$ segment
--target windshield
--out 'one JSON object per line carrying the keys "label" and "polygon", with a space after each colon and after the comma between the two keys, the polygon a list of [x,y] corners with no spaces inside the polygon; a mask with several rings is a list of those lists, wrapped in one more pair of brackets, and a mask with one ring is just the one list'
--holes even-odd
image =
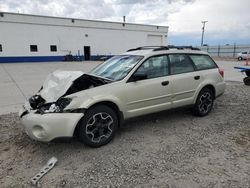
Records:
{"label": "windshield", "polygon": [[95,68],[89,73],[95,75],[102,77],[113,80],[118,81],[118,80],[122,80],[133,68],[143,57],[142,56],[128,55],[118,55],[120,56],[115,56],[106,61]]}

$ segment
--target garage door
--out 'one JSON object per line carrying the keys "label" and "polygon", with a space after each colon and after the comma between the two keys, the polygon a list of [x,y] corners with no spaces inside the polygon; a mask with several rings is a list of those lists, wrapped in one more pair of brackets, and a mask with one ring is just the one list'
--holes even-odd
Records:
{"label": "garage door", "polygon": [[147,38],[147,45],[156,45],[157,46],[162,45],[162,35],[148,35]]}

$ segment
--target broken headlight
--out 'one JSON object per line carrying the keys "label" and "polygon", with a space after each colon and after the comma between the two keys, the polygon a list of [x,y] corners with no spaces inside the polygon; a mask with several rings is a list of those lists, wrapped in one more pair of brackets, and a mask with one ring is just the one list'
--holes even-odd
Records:
{"label": "broken headlight", "polygon": [[57,102],[52,103],[48,103],[41,106],[37,111],[37,112],[42,114],[47,113],[58,113],[63,112],[64,108],[69,105],[72,99],[68,98],[61,98],[56,101]]}
{"label": "broken headlight", "polygon": [[36,95],[32,96],[30,99],[29,97],[29,102],[30,106],[34,109],[36,109],[43,105],[45,102],[45,100],[39,95]]}

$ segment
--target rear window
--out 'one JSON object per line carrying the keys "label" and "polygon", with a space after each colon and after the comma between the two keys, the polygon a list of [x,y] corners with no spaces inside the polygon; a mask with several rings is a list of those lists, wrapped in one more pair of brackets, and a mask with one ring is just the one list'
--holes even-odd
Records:
{"label": "rear window", "polygon": [[195,65],[195,66],[197,70],[201,70],[215,68],[217,67],[213,60],[208,56],[206,55],[189,55],[189,56]]}

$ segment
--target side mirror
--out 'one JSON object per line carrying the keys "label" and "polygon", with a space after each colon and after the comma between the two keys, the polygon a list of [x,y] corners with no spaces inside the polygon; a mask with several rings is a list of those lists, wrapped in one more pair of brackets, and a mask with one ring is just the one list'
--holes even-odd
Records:
{"label": "side mirror", "polygon": [[147,79],[147,74],[143,73],[135,73],[132,77],[132,81],[136,82],[137,81]]}

